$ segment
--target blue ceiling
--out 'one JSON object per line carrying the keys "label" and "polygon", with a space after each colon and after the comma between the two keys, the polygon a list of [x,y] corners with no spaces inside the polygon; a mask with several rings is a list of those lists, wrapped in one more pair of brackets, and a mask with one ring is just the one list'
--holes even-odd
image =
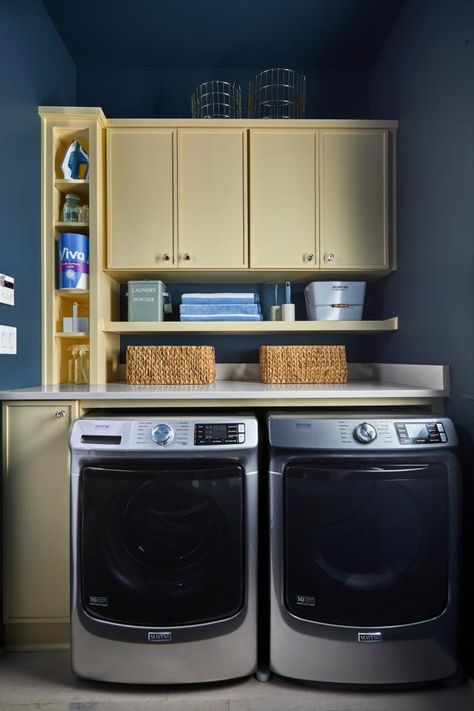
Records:
{"label": "blue ceiling", "polygon": [[76,65],[95,67],[220,67],[233,68],[286,66],[303,69],[367,69],[372,66],[391,28],[404,0],[131,0],[82,0],[78,3],[61,0],[42,0]]}

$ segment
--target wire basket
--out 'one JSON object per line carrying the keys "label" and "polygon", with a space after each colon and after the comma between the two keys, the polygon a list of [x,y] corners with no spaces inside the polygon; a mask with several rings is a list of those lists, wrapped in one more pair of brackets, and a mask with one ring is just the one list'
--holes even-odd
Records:
{"label": "wire basket", "polygon": [[305,76],[290,69],[274,68],[259,72],[249,83],[249,118],[294,119],[302,119],[305,115],[306,83]]}
{"label": "wire basket", "polygon": [[241,87],[236,81],[232,83],[218,80],[213,81],[205,82],[198,86],[193,92],[191,96],[192,114],[192,118],[242,118]]}

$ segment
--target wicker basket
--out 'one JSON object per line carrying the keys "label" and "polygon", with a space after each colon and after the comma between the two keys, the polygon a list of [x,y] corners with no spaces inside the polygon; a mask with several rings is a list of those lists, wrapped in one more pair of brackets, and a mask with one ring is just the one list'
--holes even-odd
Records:
{"label": "wicker basket", "polygon": [[215,349],[211,346],[128,346],[126,353],[126,383],[131,384],[162,384],[166,385],[183,384],[212,384],[215,380]]}
{"label": "wicker basket", "polygon": [[259,353],[260,381],[264,383],[284,383],[288,384],[305,383],[347,383],[347,367],[345,346],[262,346]]}

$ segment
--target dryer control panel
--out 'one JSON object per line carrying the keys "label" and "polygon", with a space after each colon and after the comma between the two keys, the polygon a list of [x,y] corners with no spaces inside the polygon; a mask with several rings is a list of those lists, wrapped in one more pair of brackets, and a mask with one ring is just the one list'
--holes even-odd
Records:
{"label": "dryer control panel", "polygon": [[425,444],[448,443],[448,437],[443,422],[431,422],[418,422],[414,423],[408,422],[396,422],[395,427],[400,444],[405,445],[414,444],[418,445]]}
{"label": "dryer control panel", "polygon": [[458,442],[453,423],[447,418],[392,418],[370,417],[350,418],[286,415],[275,414],[268,417],[268,428],[270,443],[273,447],[326,451],[331,450],[338,451],[343,450],[360,451],[379,450],[394,451],[407,448],[416,449],[423,447],[438,448],[455,447]]}

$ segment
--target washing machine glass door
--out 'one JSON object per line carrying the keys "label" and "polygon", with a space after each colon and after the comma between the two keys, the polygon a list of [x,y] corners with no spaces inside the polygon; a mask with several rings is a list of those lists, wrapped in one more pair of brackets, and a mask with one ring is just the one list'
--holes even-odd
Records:
{"label": "washing machine glass door", "polygon": [[288,610],[299,617],[330,624],[373,627],[406,624],[437,617],[448,603],[448,497],[447,470],[444,464],[402,464],[398,462],[377,464],[355,460],[338,462],[334,460],[289,463],[284,470],[284,549],[285,601]]}
{"label": "washing machine glass door", "polygon": [[244,474],[240,465],[231,461],[207,461],[187,459],[180,461],[156,462],[138,461],[85,466],[81,472],[79,529],[82,605],[89,614],[99,619],[126,624],[153,626],[191,625],[231,617],[244,605]]}

